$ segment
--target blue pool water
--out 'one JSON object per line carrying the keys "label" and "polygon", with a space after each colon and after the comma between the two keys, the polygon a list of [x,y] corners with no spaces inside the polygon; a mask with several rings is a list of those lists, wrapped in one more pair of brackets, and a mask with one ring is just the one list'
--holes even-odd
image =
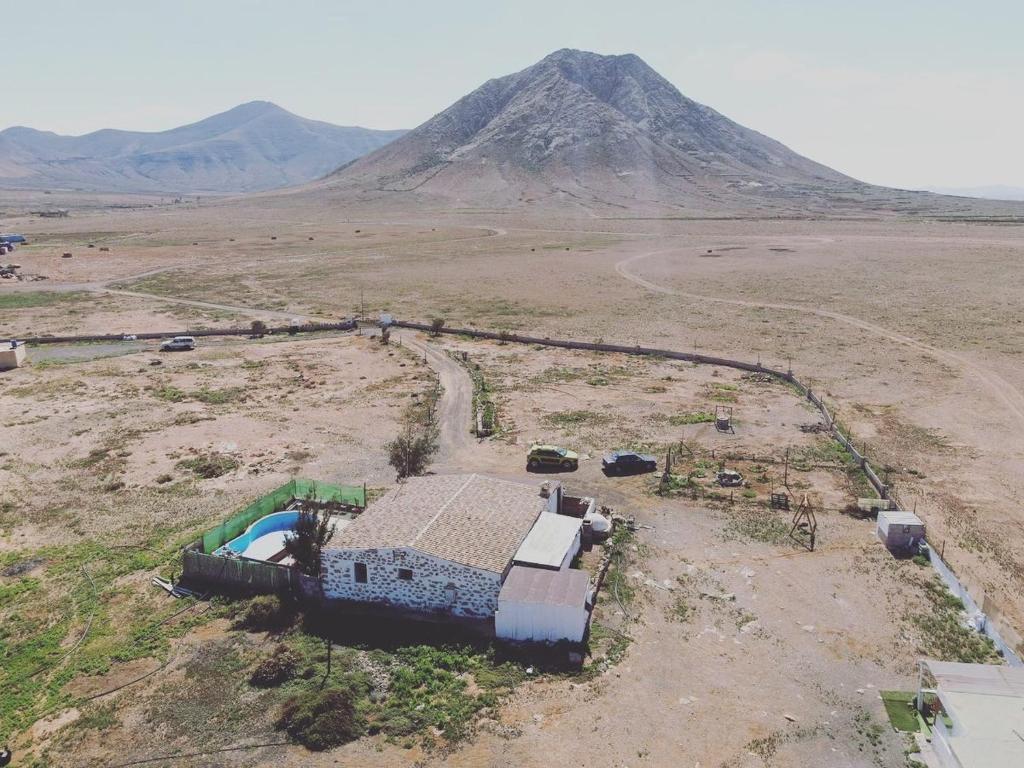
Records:
{"label": "blue pool water", "polygon": [[268,515],[254,522],[239,536],[223,545],[215,554],[223,554],[226,548],[239,555],[255,559],[268,559],[283,549],[286,534],[294,530],[299,517],[299,511],[285,511]]}

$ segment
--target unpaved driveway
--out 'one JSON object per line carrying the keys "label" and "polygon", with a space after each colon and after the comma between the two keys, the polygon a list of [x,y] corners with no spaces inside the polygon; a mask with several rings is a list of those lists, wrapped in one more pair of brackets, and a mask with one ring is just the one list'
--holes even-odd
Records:
{"label": "unpaved driveway", "polygon": [[443,393],[438,411],[440,449],[437,462],[447,468],[465,467],[476,445],[476,441],[470,431],[473,417],[472,408],[472,383],[467,371],[451,357],[431,344],[418,338],[414,332],[404,331],[401,336],[402,344],[423,356],[431,369],[438,374]]}

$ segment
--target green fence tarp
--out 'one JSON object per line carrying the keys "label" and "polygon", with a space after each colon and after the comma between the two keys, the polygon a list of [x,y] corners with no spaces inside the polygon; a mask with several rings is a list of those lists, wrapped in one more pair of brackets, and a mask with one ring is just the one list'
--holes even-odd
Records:
{"label": "green fence tarp", "polygon": [[300,498],[304,499],[309,498],[321,502],[337,502],[361,507],[365,506],[365,491],[363,486],[339,486],[306,479],[295,478],[269,494],[259,499],[228,520],[205,533],[202,538],[203,552],[210,555],[226,542],[237,537],[256,520],[285,508],[293,499]]}

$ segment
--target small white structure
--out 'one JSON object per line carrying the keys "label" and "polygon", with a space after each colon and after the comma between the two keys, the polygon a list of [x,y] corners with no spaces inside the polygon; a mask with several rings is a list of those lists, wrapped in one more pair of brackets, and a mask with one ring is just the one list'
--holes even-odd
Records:
{"label": "small white structure", "polygon": [[553,513],[544,513],[537,520],[513,558],[513,564],[558,570],[567,569],[580,550],[583,520]]}
{"label": "small white structure", "polygon": [[913,513],[900,510],[878,511],[876,532],[879,538],[892,553],[910,552],[916,549],[918,545],[925,540],[925,524]]}
{"label": "small white structure", "polygon": [[498,638],[519,642],[556,642],[561,641],[582,642],[589,618],[588,596],[590,587],[588,573],[572,569],[558,570],[513,566],[500,592],[495,620],[495,631]]}
{"label": "small white structure", "polygon": [[15,340],[0,342],[0,370],[8,370],[18,368],[22,366],[26,357],[26,348],[24,342],[20,342]]}
{"label": "small white structure", "polygon": [[936,717],[932,738],[932,748],[942,768],[1019,768],[1024,762],[1024,668],[995,665],[971,664],[921,660],[920,665],[920,680],[917,703],[919,710],[927,693],[937,696],[942,709],[953,725],[947,725],[942,716]]}

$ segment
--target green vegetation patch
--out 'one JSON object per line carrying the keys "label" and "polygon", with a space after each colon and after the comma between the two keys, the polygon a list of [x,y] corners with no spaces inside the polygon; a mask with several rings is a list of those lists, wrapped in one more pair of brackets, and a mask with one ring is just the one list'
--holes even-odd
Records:
{"label": "green vegetation patch", "polygon": [[176,466],[189,471],[203,479],[213,479],[232,472],[240,466],[239,462],[232,456],[220,453],[212,452],[180,460]]}
{"label": "green vegetation patch", "polygon": [[990,638],[964,625],[964,606],[961,600],[950,592],[939,578],[935,577],[921,581],[925,599],[924,610],[911,614],[910,620],[921,632],[921,650],[928,657],[944,661],[952,661],[964,663],[1000,663],[1000,659]]}
{"label": "green vegetation patch", "polygon": [[668,422],[673,426],[679,426],[715,422],[715,415],[708,411],[701,410],[679,414],[674,414],[668,417]]}
{"label": "green vegetation patch", "polygon": [[920,728],[920,721],[915,707],[916,692],[888,691],[880,691],[880,695],[892,726],[898,731],[912,733],[918,732]]}
{"label": "green vegetation patch", "polygon": [[85,292],[34,291],[30,292],[9,293],[0,296],[0,310],[24,309],[73,303],[96,298]]}
{"label": "green vegetation patch", "polygon": [[543,418],[548,424],[564,429],[576,429],[603,425],[608,423],[610,419],[607,415],[587,410],[571,410],[548,414]]}

